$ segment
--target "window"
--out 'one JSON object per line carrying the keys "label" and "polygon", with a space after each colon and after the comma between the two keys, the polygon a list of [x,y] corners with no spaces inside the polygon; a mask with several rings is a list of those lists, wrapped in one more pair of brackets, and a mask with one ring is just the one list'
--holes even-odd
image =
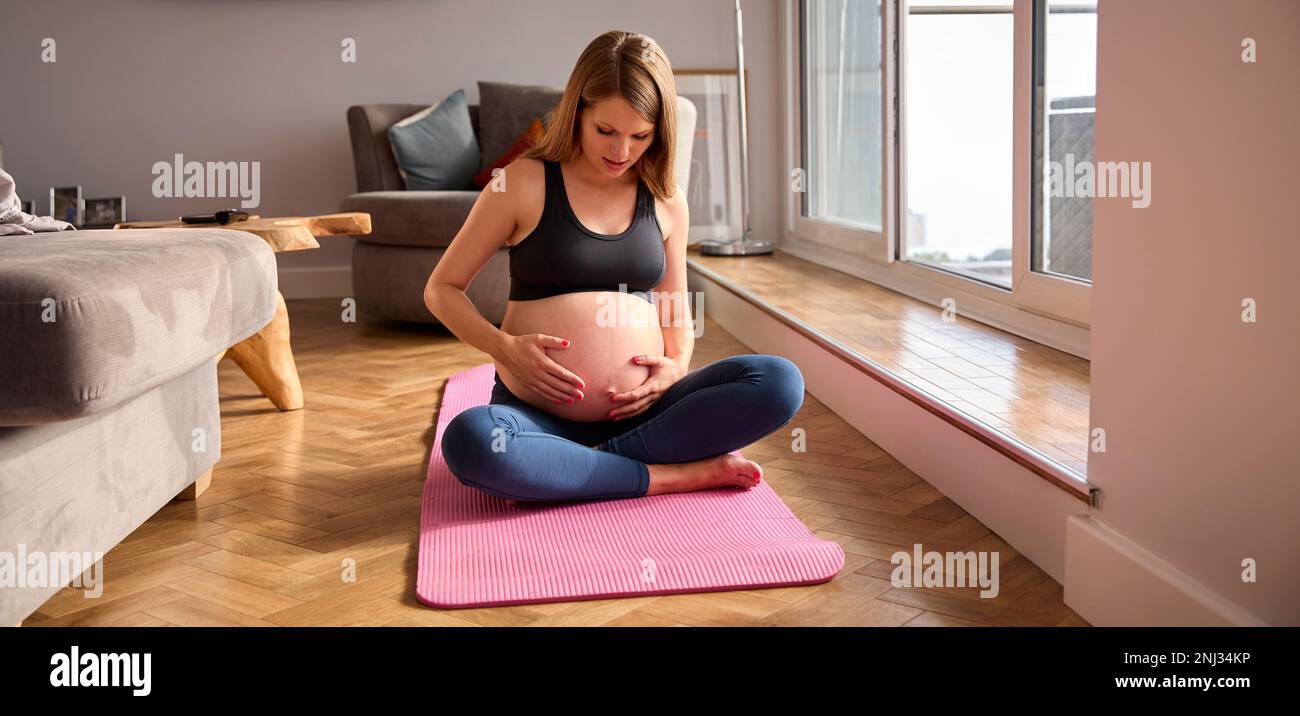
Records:
{"label": "window", "polygon": [[790,185],[796,206],[794,212],[802,234],[813,236],[820,242],[857,255],[882,254],[885,250],[886,207],[884,169],[884,87],[881,0],[802,0],[796,4],[800,36],[797,60],[799,94],[794,122],[808,130],[799,132],[798,159],[791,170]]}
{"label": "window", "polygon": [[1006,288],[1012,285],[1013,102],[1013,16],[1011,0],[960,3],[935,0],[912,0],[906,16],[904,59],[901,65],[906,73],[900,118],[906,183],[901,194],[906,209],[900,212],[903,258]]}
{"label": "window", "polygon": [[1081,356],[1087,356],[1091,269],[1091,198],[1063,191],[1059,180],[1069,163],[1091,162],[1096,86],[1096,0],[802,0],[789,4],[783,16],[787,99],[787,169],[807,182],[786,202],[783,250],[935,304],[952,297],[965,314]]}
{"label": "window", "polygon": [[1092,198],[1075,191],[1074,168],[1093,161],[1093,138],[1096,86],[1096,3],[1048,1],[1035,3],[1034,32],[1034,173],[1031,271],[1090,281],[1092,260]]}
{"label": "window", "polygon": [[807,171],[802,214],[808,217],[876,232],[882,232],[882,94],[880,3],[855,0],[822,0],[801,3],[804,15],[803,97],[804,153]]}
{"label": "window", "polygon": [[1093,163],[1093,129],[1096,106],[1096,0],[1020,0],[1023,44],[1027,58],[1023,63],[1027,89],[1017,99],[1017,133],[1024,136],[1027,181],[1017,181],[1017,192],[1024,192],[1024,224],[1019,226],[1013,261],[1013,298],[1018,305],[1085,325],[1090,322],[1090,290],[1092,255],[1092,200],[1087,191],[1076,192],[1075,171]]}

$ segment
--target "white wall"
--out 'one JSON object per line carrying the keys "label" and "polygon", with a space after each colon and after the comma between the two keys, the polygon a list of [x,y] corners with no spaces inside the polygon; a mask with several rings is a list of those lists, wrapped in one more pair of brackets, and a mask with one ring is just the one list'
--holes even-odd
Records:
{"label": "white wall", "polygon": [[[16,177],[20,194],[47,208],[49,187],[81,184],[87,197],[125,195],[131,219],[161,218],[231,206],[230,199],[154,199],[151,165],[181,152],[188,160],[261,161],[262,215],[336,212],[340,199],[356,190],[345,115],[348,105],[375,102],[434,102],[460,87],[475,104],[479,79],[562,87],[586,43],[608,29],[647,33],[664,48],[675,68],[735,68],[733,4],[725,0],[657,0],[653,4],[596,0],[483,0],[343,2],[339,0],[185,2],[146,0],[107,2],[43,0],[0,4],[0,66],[4,73],[4,95],[0,105],[0,136],[6,169]],[[752,215],[756,228],[777,226],[777,151],[776,0],[745,0],[745,34],[749,77]],[[283,278],[285,268],[347,266],[351,239],[326,240],[322,250],[279,256]],[[345,64],[339,59],[344,36],[357,40],[358,63]],[[48,36],[57,41],[57,63],[41,63],[41,41]]]}
{"label": "white wall", "polygon": [[[1092,341],[1092,424],[1107,431],[1107,451],[1090,459],[1090,480],[1103,489],[1104,503],[1093,517],[1143,551],[1173,567],[1237,613],[1228,620],[1300,625],[1300,277],[1300,234],[1296,222],[1300,172],[1300,4],[1291,0],[1144,0],[1140,2],[1103,0],[1099,13],[1097,159],[1152,162],[1152,204],[1137,210],[1121,198],[1096,201]],[[1113,571],[1089,576],[1103,582],[1118,606],[1128,603],[1145,612],[1153,595]],[[1248,296],[1258,302],[1258,323],[1243,325],[1241,301]],[[1249,36],[1258,42],[1258,63],[1243,64],[1241,42]],[[1248,557],[1258,561],[1258,583],[1243,583],[1241,561]]]}

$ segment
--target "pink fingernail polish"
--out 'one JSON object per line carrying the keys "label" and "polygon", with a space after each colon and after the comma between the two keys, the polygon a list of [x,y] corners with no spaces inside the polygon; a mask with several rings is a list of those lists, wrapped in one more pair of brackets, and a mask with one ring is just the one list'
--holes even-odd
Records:
{"label": "pink fingernail polish", "polygon": [[566,347],[569,345],[569,341],[566,339],[562,341],[562,345]]}

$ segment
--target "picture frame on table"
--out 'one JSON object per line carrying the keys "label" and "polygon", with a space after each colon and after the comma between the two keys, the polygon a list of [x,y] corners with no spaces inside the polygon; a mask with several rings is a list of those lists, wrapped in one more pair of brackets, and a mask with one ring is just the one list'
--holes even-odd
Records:
{"label": "picture frame on table", "polygon": [[21,205],[20,210],[24,213],[31,215],[36,215],[36,211],[35,200],[21,200]]}
{"label": "picture frame on table", "polygon": [[[676,169],[688,175],[687,194],[691,223],[688,234],[688,246],[708,240],[723,242],[739,238],[743,231],[740,144],[739,90],[736,69],[673,69],[678,94],[691,100],[698,109],[690,167]],[[745,70],[746,96],[749,97],[748,74]]]}
{"label": "picture frame on table", "polygon": [[84,205],[81,186],[72,187],[50,188],[50,216],[56,219],[70,223],[78,228],[82,224]]}
{"label": "picture frame on table", "polygon": [[117,224],[127,221],[124,196],[87,199],[84,202],[84,225],[80,228],[95,229],[112,228]]}

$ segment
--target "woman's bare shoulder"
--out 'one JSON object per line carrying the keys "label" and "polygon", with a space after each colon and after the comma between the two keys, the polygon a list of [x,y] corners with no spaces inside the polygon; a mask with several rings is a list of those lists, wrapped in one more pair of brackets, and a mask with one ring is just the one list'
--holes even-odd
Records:
{"label": "woman's bare shoulder", "polygon": [[674,187],[675,191],[673,195],[664,199],[656,199],[656,213],[664,233],[664,241],[675,234],[677,227],[684,227],[689,225],[689,214],[688,201],[685,193],[679,185]]}
{"label": "woman's bare shoulder", "polygon": [[523,184],[529,184],[539,182],[544,182],[545,174],[545,167],[542,159],[520,156],[512,160],[503,170],[506,177],[507,184],[515,179],[521,179]]}
{"label": "woman's bare shoulder", "polygon": [[499,200],[504,210],[509,211],[517,227],[536,227],[540,221],[545,205],[545,167],[542,160],[528,157],[518,157],[505,166],[502,171],[483,191],[500,192]]}
{"label": "woman's bare shoulder", "polygon": [[544,201],[545,179],[545,164],[539,159],[523,157],[517,157],[504,167],[501,171],[487,186],[483,191],[495,191],[505,194],[510,204],[523,208],[531,206],[539,198]]}

